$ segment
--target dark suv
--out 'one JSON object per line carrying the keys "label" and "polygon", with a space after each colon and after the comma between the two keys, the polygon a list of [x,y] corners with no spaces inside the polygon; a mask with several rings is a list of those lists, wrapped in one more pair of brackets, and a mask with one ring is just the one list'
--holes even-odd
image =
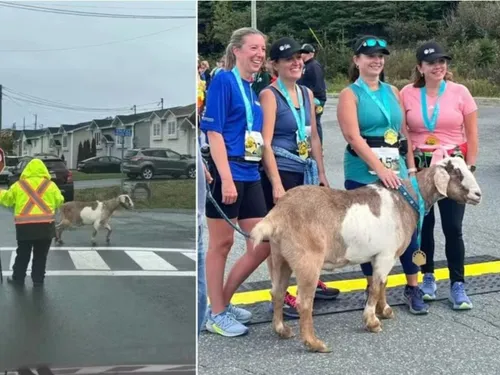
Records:
{"label": "dark suv", "polygon": [[123,159],[122,166],[122,172],[126,174],[129,178],[133,179],[139,176],[146,180],[150,180],[155,175],[170,175],[176,178],[184,174],[189,178],[196,179],[196,159],[191,156],[182,155],[168,148],[141,148],[127,151]]}
{"label": "dark suv", "polygon": [[27,156],[19,158],[19,164],[11,170],[8,183],[9,187],[17,181],[22,173],[29,161],[35,158],[42,160],[51,174],[52,179],[61,191],[62,195],[64,196],[65,202],[74,201],[74,185],[72,173],[67,167],[63,160],[54,155],[37,155],[33,157]]}

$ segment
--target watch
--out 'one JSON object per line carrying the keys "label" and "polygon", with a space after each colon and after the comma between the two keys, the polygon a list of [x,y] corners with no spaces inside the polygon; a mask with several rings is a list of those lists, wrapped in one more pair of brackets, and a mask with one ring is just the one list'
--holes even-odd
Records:
{"label": "watch", "polygon": [[474,165],[470,165],[468,166],[470,171],[473,173],[476,171],[476,166]]}

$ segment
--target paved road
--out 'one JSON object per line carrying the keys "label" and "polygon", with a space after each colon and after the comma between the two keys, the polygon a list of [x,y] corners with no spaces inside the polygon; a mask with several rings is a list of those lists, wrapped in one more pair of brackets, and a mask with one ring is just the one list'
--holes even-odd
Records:
{"label": "paved road", "polygon": [[[119,212],[112,222],[113,232],[111,246],[105,246],[103,232],[98,239],[98,247],[90,247],[90,228],[84,228],[64,233],[65,244],[61,247],[53,247],[48,258],[46,286],[41,290],[33,289],[28,277],[24,290],[5,283],[0,287],[0,330],[3,344],[0,353],[0,368],[4,369],[27,365],[47,364],[54,368],[131,365],[191,365],[195,363],[195,215],[190,213],[169,213],[158,210],[154,212]],[[0,209],[0,254],[5,275],[10,274],[9,267],[13,259],[12,253],[16,244],[11,214],[6,209]]]}
{"label": "paved road", "polygon": [[[269,324],[252,325],[248,337],[230,339],[206,333],[201,335],[199,343],[199,375],[218,375],[239,373],[252,374],[298,374],[303,375],[328,373],[357,374],[381,374],[394,373],[417,374],[452,374],[456,373],[497,374],[500,363],[498,352],[500,348],[500,328],[498,324],[500,295],[496,293],[482,296],[474,296],[475,309],[460,315],[450,310],[445,302],[433,303],[429,316],[413,317],[403,308],[395,307],[396,319],[386,324],[383,333],[376,335],[361,331],[361,312],[335,314],[315,318],[315,330],[333,349],[332,354],[314,355],[305,352],[298,339],[287,341],[279,340],[272,332]],[[480,152],[476,176],[483,190],[484,201],[480,206],[467,208],[464,223],[464,236],[467,256],[480,255],[490,255],[500,257],[498,242],[500,203],[500,191],[497,186],[500,179],[500,134],[498,122],[500,108],[493,103],[480,104],[479,130],[480,138]],[[328,103],[322,120],[325,137],[325,162],[330,183],[334,188],[343,188],[343,172],[342,157],[345,145],[336,120],[336,102],[333,98]],[[439,214],[436,214],[436,260],[444,260],[444,239],[440,230]],[[244,250],[244,239],[237,233],[235,244],[229,256],[230,266],[241,256]],[[266,266],[262,265],[247,281],[269,280]],[[342,271],[359,271],[359,266],[353,266]],[[291,323],[297,333],[297,320]],[[226,270],[226,275],[231,270],[229,265]]]}

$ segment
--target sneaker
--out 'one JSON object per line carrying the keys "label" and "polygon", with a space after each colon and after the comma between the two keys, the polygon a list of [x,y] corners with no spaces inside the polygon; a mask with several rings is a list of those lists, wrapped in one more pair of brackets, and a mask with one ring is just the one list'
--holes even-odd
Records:
{"label": "sneaker", "polygon": [[435,280],[434,274],[432,273],[425,273],[423,277],[423,282],[420,288],[422,290],[423,294],[423,299],[427,301],[431,301],[436,299],[436,295],[437,287]]}
{"label": "sneaker", "polygon": [[404,291],[403,295],[409,307],[409,311],[413,314],[419,315],[428,313],[429,306],[423,301],[423,293],[421,289],[417,286],[412,286],[406,285]]}
{"label": "sneaker", "polygon": [[325,283],[324,283],[320,280],[319,279],[317,286],[315,295],[315,299],[324,300],[331,300],[337,298],[340,292],[338,289],[332,288],[328,288]]}
{"label": "sneaker", "polygon": [[[287,291],[284,300],[283,311],[283,315],[294,318],[299,318],[300,316],[298,310],[297,311],[296,297],[293,296],[288,292]],[[273,304],[272,301],[269,305],[269,311],[273,313]]]}
{"label": "sneaker", "polygon": [[207,317],[206,328],[209,332],[216,333],[226,337],[234,337],[244,335],[248,333],[248,328],[241,323],[237,321],[233,314],[229,313],[227,309],[226,310],[216,315],[209,313]]}
{"label": "sneaker", "polygon": [[249,311],[242,308],[237,307],[231,304],[229,304],[227,308],[227,311],[233,315],[239,323],[245,324],[248,323],[251,319],[253,314]]}
{"label": "sneaker", "polygon": [[453,305],[453,310],[469,310],[473,308],[473,306],[465,291],[465,286],[463,282],[454,282],[451,288],[450,293],[449,300]]}

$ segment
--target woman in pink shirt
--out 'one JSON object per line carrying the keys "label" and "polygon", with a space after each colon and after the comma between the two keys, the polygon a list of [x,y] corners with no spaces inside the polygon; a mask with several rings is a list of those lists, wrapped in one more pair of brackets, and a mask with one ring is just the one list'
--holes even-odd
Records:
{"label": "woman in pink shirt", "polygon": [[[451,81],[451,74],[448,70],[448,63],[451,59],[439,44],[432,41],[419,47],[416,52],[417,62],[414,82],[404,87],[401,92],[405,109],[409,136],[413,145],[416,165],[419,169],[427,167],[448,156],[462,156],[474,173],[478,149],[477,118],[477,106],[471,94],[465,86]],[[455,309],[472,309],[472,304],[465,291],[464,280],[464,256],[465,252],[462,229],[465,206],[446,198],[438,202],[445,239],[445,250],[450,276],[450,301]],[[421,271],[424,275],[421,287],[425,300],[435,300],[437,287],[434,276],[434,227],[435,223],[434,208],[433,207],[425,218],[422,229],[421,248],[426,254],[427,260]]]}

